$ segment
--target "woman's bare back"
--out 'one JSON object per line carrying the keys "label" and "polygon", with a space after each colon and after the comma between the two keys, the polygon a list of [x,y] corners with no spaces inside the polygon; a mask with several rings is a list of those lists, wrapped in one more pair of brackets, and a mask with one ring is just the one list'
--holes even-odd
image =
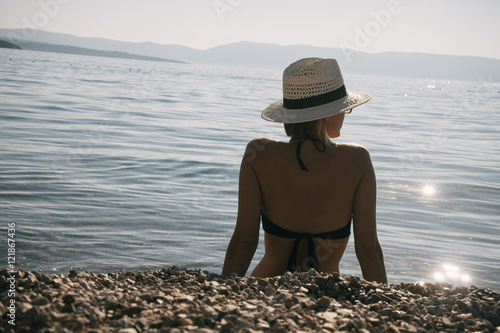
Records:
{"label": "woman's bare back", "polygon": [[[301,170],[296,155],[297,142],[284,143],[267,139],[259,139],[253,141],[249,146],[261,147],[259,152],[255,154],[251,164],[259,183],[262,197],[262,208],[268,218],[277,225],[293,232],[310,234],[330,232],[345,227],[351,220],[355,192],[366,166],[363,165],[364,160],[361,155],[367,151],[361,146],[336,144],[326,147],[324,152],[319,151],[311,140],[304,141],[300,150],[300,156],[308,171]],[[252,274],[262,276],[281,274],[287,269],[286,264],[294,243],[294,239],[280,237],[265,233],[266,253]],[[314,238],[318,262],[318,271],[339,272],[339,264],[348,242],[348,237],[330,240]],[[308,268],[307,242],[304,238],[300,243],[297,255],[297,270],[304,270]]]}

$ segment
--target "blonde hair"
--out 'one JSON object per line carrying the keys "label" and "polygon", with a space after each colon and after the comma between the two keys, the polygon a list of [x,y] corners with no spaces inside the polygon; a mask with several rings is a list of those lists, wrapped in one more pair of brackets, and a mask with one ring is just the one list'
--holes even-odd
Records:
{"label": "blonde hair", "polygon": [[315,120],[306,122],[296,123],[285,123],[284,126],[286,134],[292,139],[296,139],[300,141],[304,141],[308,139],[316,139],[320,141],[326,145],[330,145],[332,144],[327,134],[325,118]]}

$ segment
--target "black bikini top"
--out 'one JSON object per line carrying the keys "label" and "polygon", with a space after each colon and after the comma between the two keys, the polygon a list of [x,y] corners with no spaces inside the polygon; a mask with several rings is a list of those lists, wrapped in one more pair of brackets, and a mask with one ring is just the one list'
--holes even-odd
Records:
{"label": "black bikini top", "polygon": [[[308,169],[303,162],[300,156],[300,152],[302,144],[307,140],[311,140],[316,148],[319,152],[325,152],[326,148],[326,144],[319,139],[317,138],[312,137],[308,137],[304,140],[301,140],[297,138],[293,138],[289,141],[298,140],[300,140],[299,141],[296,148],[296,157],[299,164],[302,170],[306,171],[310,171]],[[324,147],[320,148],[318,145],[319,144],[320,144]]]}
{"label": "black bikini top", "polygon": [[287,270],[292,272],[296,270],[297,253],[300,242],[302,238],[306,238],[308,245],[308,258],[311,268],[318,269],[318,259],[315,245],[312,238],[329,239],[340,239],[350,236],[351,221],[345,226],[339,229],[333,231],[313,234],[307,233],[299,233],[288,230],[281,227],[272,222],[262,211],[262,222],[264,231],[272,235],[285,238],[296,238],[291,254],[290,254],[287,266]]}

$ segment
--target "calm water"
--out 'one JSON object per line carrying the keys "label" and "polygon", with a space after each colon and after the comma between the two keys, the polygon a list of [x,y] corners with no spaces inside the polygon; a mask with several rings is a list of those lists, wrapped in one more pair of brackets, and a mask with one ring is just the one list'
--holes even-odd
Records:
{"label": "calm water", "polygon": [[[287,139],[281,126],[260,120],[260,110],[281,95],[281,71],[259,70],[162,63],[9,50],[0,50],[0,212],[3,236],[0,248],[2,260],[7,264],[7,222],[16,222],[16,266],[20,269],[66,273],[70,269],[94,271],[118,271],[132,269],[154,269],[171,264],[220,272],[226,248],[235,223],[238,167],[246,143],[253,138],[265,136],[280,140]],[[373,100],[347,117],[339,142],[356,142],[370,148],[377,174],[379,190],[378,211],[379,235],[383,247],[390,282],[447,280],[455,284],[475,285],[500,290],[500,87],[488,77],[475,82],[352,76],[345,74],[347,87],[373,94]],[[360,275],[352,238],[342,263],[342,273]],[[264,253],[261,241],[251,268]]]}

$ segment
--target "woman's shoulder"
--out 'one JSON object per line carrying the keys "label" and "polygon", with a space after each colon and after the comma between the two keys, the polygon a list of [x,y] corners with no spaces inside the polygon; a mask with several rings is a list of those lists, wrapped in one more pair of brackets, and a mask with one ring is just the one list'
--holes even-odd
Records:
{"label": "woman's shoulder", "polygon": [[257,138],[250,141],[247,145],[244,156],[244,161],[248,163],[253,162],[257,160],[262,159],[276,151],[280,146],[285,145],[284,143],[276,140],[265,138]]}
{"label": "woman's shoulder", "polygon": [[361,145],[353,143],[340,143],[342,144],[336,143],[335,146],[336,147],[345,151],[354,153],[359,154],[369,154],[369,152],[367,148]]}
{"label": "woman's shoulder", "polygon": [[247,147],[254,147],[254,148],[259,146],[268,145],[282,144],[282,142],[273,139],[265,138],[255,138],[248,143]]}
{"label": "woman's shoulder", "polygon": [[361,145],[352,143],[335,144],[335,146],[343,153],[352,160],[357,163],[364,164],[368,163],[371,164],[371,158],[369,150],[365,147]]}

